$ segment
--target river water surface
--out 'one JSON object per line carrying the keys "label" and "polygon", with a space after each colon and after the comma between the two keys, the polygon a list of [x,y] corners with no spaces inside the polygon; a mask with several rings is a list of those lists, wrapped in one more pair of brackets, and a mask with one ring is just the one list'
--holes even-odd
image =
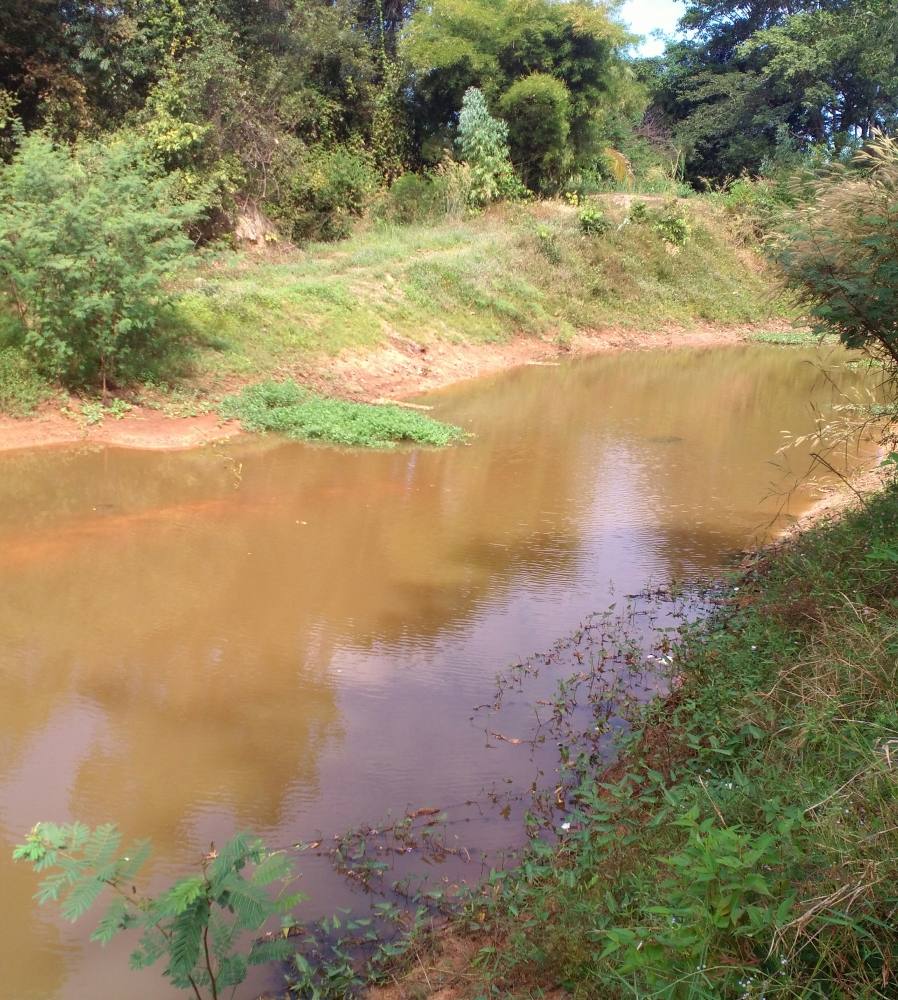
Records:
{"label": "river water surface", "polygon": [[[199,852],[238,829],[252,829],[274,845],[331,833],[394,811],[462,803],[497,785],[526,787],[534,766],[520,746],[487,740],[471,708],[491,699],[496,671],[573,630],[586,614],[654,582],[716,573],[747,543],[776,531],[783,492],[795,482],[775,461],[783,431],[807,432],[813,423],[810,401],[825,411],[832,395],[812,350],[754,347],[624,354],[516,371],[431,394],[434,414],[472,430],[471,444],[442,451],[349,452],[267,439],[175,453],[78,448],[0,454],[0,993],[10,1000],[143,1000],[168,996],[156,973],[127,971],[128,944],[87,945],[90,923],[72,927],[32,902],[36,876],[8,860],[12,845],[38,820],[115,821],[130,835],[153,838],[156,878],[190,869]],[[352,898],[326,865],[309,864],[301,885],[321,913]],[[495,817],[471,835],[494,847],[518,835]],[[533,712],[523,703],[502,721],[509,732],[524,730]],[[788,459],[795,473],[805,473],[808,455],[799,449]],[[810,494],[798,491],[789,502],[792,515],[806,507]]]}

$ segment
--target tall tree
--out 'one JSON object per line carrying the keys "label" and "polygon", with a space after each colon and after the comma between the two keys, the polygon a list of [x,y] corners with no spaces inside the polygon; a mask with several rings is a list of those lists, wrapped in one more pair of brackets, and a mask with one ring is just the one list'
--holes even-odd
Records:
{"label": "tall tree", "polygon": [[686,148],[688,168],[692,176],[718,177],[747,170],[756,171],[784,144],[800,149],[823,144],[836,154],[868,136],[873,128],[888,128],[895,122],[898,109],[898,3],[894,0],[794,0],[788,2],[715,0],[692,0],[680,24],[693,36],[672,46],[660,61],[653,104]]}

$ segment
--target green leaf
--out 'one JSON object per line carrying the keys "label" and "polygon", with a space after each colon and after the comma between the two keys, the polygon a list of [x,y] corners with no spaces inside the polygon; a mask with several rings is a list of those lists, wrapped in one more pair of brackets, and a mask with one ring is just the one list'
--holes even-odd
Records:
{"label": "green leaf", "polygon": [[110,905],[100,922],[90,936],[90,940],[106,944],[120,931],[126,928],[133,919],[129,913],[127,903],[122,899],[115,899]]}
{"label": "green leaf", "polygon": [[60,910],[63,917],[71,922],[75,922],[88,911],[101,894],[105,887],[104,883],[92,877],[88,877],[76,883],[62,904]]}

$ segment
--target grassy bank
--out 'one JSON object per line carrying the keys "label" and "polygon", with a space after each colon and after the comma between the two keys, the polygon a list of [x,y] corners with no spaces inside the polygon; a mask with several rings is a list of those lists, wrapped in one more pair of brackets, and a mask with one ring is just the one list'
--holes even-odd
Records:
{"label": "grassy bank", "polygon": [[672,246],[651,224],[628,224],[628,200],[611,197],[603,205],[612,227],[603,234],[585,235],[580,227],[577,208],[561,203],[498,207],[476,218],[428,225],[367,229],[338,244],[323,244],[263,260],[244,255],[225,256],[206,269],[185,292],[180,312],[202,346],[194,360],[195,379],[205,382],[236,376],[248,377],[329,357],[345,349],[366,351],[396,340],[424,346],[439,340],[485,342],[506,340],[517,334],[565,340],[578,331],[612,325],[641,331],[666,323],[759,324],[784,313],[784,303],[771,295],[771,275],[756,253],[742,246],[729,216],[715,203],[699,198],[682,201],[673,209],[688,219],[690,234],[685,247]]}
{"label": "grassy bank", "polygon": [[673,667],[684,680],[673,697],[642,720],[620,765],[603,781],[585,772],[561,847],[538,842],[520,869],[495,878],[471,906],[466,927],[485,948],[455,982],[453,997],[534,997],[559,987],[575,998],[895,997],[898,938],[898,591],[898,488],[894,483],[853,514],[810,530],[795,543],[767,555],[730,590],[722,611],[686,636]]}

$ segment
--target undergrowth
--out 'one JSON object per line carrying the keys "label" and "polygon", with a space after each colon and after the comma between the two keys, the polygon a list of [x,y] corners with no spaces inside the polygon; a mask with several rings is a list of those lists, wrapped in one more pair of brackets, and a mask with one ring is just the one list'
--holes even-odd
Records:
{"label": "undergrowth", "polygon": [[583,234],[576,207],[555,202],[495,207],[477,218],[444,221],[437,225],[370,226],[338,244],[318,244],[263,260],[237,254],[221,256],[184,290],[178,310],[201,346],[194,360],[197,377],[261,374],[301,358],[330,356],[344,350],[370,350],[394,340],[425,346],[442,341],[497,342],[520,334],[550,338],[563,329],[591,329],[606,324],[644,330],[661,323],[755,323],[788,314],[789,304],[769,291],[775,284],[759,253],[737,245],[729,218],[711,202],[697,198],[668,207],[651,208],[652,217],[682,219],[690,235],[684,245],[672,245],[668,231],[656,231],[652,225],[627,225],[625,207],[600,200],[587,208],[603,222],[603,236]]}
{"label": "undergrowth", "polygon": [[0,414],[22,417],[31,414],[50,394],[50,389],[47,383],[33,368],[20,352],[13,348],[0,348]]}
{"label": "undergrowth", "polygon": [[319,396],[288,380],[283,382],[269,381],[245,388],[238,394],[225,399],[220,407],[223,416],[240,420],[246,430],[257,432],[275,432],[294,439],[320,441],[353,447],[390,448],[400,441],[439,447],[461,440],[465,436],[461,429],[396,405],[376,405],[351,402]]}
{"label": "undergrowth", "polygon": [[467,929],[490,940],[479,956],[482,981],[471,995],[525,996],[534,988],[562,986],[575,998],[881,998],[898,996],[898,699],[898,487],[893,484],[843,521],[816,528],[792,545],[767,555],[732,588],[720,613],[686,633],[673,667],[683,681],[672,697],[639,720],[616,770],[599,780],[583,762],[569,829],[560,845],[537,839],[521,867],[495,875],[468,907]]}

